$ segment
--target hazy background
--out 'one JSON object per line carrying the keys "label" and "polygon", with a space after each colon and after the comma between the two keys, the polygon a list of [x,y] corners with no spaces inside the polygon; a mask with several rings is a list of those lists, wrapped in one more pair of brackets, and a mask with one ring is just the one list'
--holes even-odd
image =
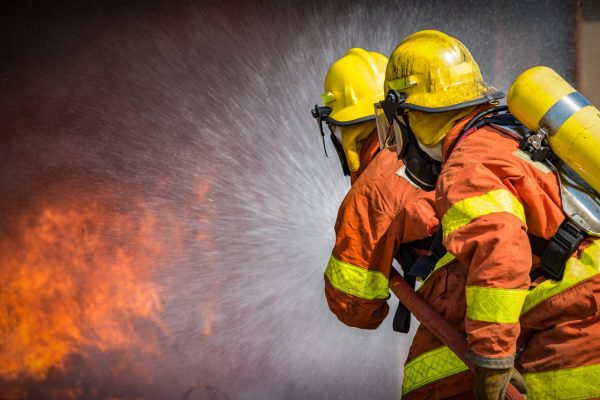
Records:
{"label": "hazy background", "polygon": [[403,364],[411,337],[392,332],[391,317],[375,332],[346,328],[328,310],[323,293],[323,274],[334,240],[333,229],[337,208],[349,186],[335,159],[325,159],[318,130],[309,110],[319,100],[327,67],[353,46],[390,54],[398,42],[416,30],[435,28],[462,39],[477,60],[486,79],[504,91],[522,70],[541,63],[555,69],[574,85],[583,78],[578,64],[582,9],[573,1],[252,1],[139,1],[17,2],[0,6],[0,218],[0,398],[237,399],[359,399],[400,398]]}

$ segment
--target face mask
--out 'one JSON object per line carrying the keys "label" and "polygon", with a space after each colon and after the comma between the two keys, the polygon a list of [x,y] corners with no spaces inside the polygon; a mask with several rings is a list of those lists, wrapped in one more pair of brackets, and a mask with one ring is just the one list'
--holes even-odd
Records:
{"label": "face mask", "polygon": [[375,121],[371,121],[367,122],[345,127],[341,127],[341,132],[342,146],[345,153],[350,171],[357,171],[360,166],[360,152],[363,144],[370,134],[376,127]]}
{"label": "face mask", "polygon": [[442,143],[441,141],[439,142],[435,145],[431,147],[427,147],[418,141],[418,144],[421,149],[422,150],[430,157],[435,160],[441,162],[442,160]]}

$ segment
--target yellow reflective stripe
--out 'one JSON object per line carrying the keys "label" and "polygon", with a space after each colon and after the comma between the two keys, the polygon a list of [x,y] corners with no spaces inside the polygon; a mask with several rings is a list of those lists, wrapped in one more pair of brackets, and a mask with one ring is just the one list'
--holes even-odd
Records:
{"label": "yellow reflective stripe", "polygon": [[439,259],[434,267],[433,271],[440,269],[446,266],[456,259],[455,256],[448,252],[446,252],[446,254]]}
{"label": "yellow reflective stripe", "polygon": [[445,237],[454,231],[468,224],[475,219],[479,217],[494,213],[504,212],[512,214],[518,217],[521,221],[525,222],[525,216],[523,206],[514,195],[505,189],[494,190],[482,195],[465,199],[458,202],[448,209],[442,219],[442,226]]}
{"label": "yellow reflective stripe", "polygon": [[335,99],[335,97],[333,93],[331,92],[326,92],[321,95],[321,99],[322,98],[324,104],[330,103],[334,101]]}
{"label": "yellow reflective stripe", "polygon": [[600,365],[585,366],[544,372],[526,373],[522,374],[527,388],[527,400],[546,399],[560,399],[579,400],[596,398],[600,397]]}
{"label": "yellow reflective stripe", "polygon": [[436,264],[431,272],[425,279],[422,283],[416,290],[418,291],[422,288],[423,288],[428,279],[432,276],[434,272],[448,265],[456,259],[451,253],[447,252],[436,262]]}
{"label": "yellow reflective stripe", "polygon": [[325,273],[333,287],[340,291],[368,300],[379,299],[387,299],[389,296],[389,282],[387,278],[383,273],[376,271],[370,271],[346,262],[339,260],[332,255],[328,263]]}
{"label": "yellow reflective stripe", "polygon": [[446,346],[442,346],[422,354],[415,358],[405,365],[404,372],[404,377],[402,393],[404,395],[427,384],[464,371],[468,370],[468,367],[459,359],[457,355]]}
{"label": "yellow reflective stripe", "polygon": [[403,77],[392,80],[388,82],[388,86],[392,89],[397,90],[402,90],[413,86],[417,84],[417,82],[416,77],[412,76],[406,76],[408,77]]}
{"label": "yellow reflective stripe", "polygon": [[466,316],[473,320],[497,323],[514,323],[518,322],[522,307],[527,294],[527,290],[482,287],[474,286],[466,286],[466,295],[467,309]]}
{"label": "yellow reflective stripe", "polygon": [[595,240],[592,244],[585,249],[578,258],[572,257],[567,260],[563,277],[561,281],[549,280],[544,281],[529,292],[525,300],[521,313],[522,315],[544,301],[555,295],[560,293],[593,276],[600,272],[600,240]]}

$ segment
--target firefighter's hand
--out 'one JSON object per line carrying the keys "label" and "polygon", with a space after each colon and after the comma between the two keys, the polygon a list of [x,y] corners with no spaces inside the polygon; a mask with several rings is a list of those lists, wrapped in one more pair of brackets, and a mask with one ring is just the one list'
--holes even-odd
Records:
{"label": "firefighter's hand", "polygon": [[522,376],[515,368],[505,369],[493,369],[480,367],[476,367],[474,385],[474,395],[477,400],[504,400],[509,383],[512,383],[520,393],[525,394],[526,390],[525,384]]}

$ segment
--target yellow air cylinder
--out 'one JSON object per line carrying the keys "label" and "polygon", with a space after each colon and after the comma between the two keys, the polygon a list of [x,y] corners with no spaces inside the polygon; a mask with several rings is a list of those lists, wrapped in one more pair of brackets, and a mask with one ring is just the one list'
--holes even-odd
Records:
{"label": "yellow air cylinder", "polygon": [[509,90],[507,98],[507,105],[512,114],[526,126],[531,131],[542,130],[549,135],[547,140],[553,152],[583,178],[591,186],[600,194],[600,111],[570,85],[554,71],[547,67],[539,66],[528,69],[524,72],[514,81]]}

